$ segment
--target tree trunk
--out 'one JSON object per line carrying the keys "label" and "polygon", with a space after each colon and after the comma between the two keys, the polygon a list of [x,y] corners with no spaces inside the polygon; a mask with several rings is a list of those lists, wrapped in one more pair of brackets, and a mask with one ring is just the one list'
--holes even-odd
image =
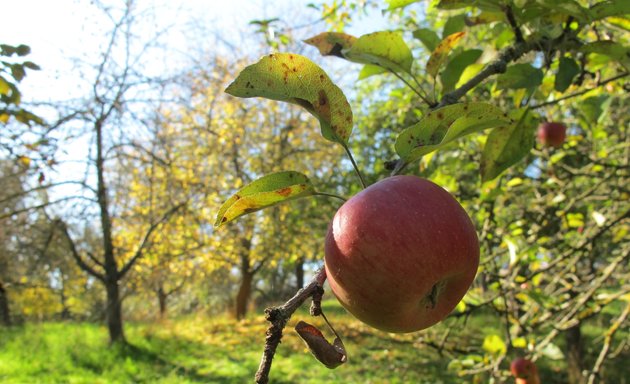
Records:
{"label": "tree trunk", "polygon": [[304,259],[302,256],[296,263],[295,269],[296,279],[296,287],[298,290],[303,288],[304,284],[304,268],[303,270],[304,263]]}
{"label": "tree trunk", "polygon": [[110,339],[110,343],[112,344],[121,342],[124,343],[125,339],[123,331],[122,308],[122,304],[120,299],[119,288],[117,279],[109,279],[106,281],[107,301],[107,309],[106,307],[107,322]]}
{"label": "tree trunk", "polygon": [[11,325],[9,302],[6,290],[0,281],[0,324],[7,326]]}
{"label": "tree trunk", "polygon": [[60,315],[61,320],[67,320],[71,318],[71,315],[70,310],[67,304],[67,298],[65,294],[65,281],[62,276],[62,283],[60,291],[60,301],[62,308]]}
{"label": "tree trunk", "polygon": [[237,296],[236,301],[235,315],[237,320],[244,319],[247,313],[247,307],[251,293],[253,277],[254,276],[251,272],[247,271],[242,273],[242,277]]}
{"label": "tree trunk", "polygon": [[582,374],[583,368],[582,360],[583,349],[580,324],[565,330],[565,334],[568,380],[569,384],[584,384],[584,378]]}
{"label": "tree trunk", "polygon": [[164,290],[162,286],[160,286],[157,291],[156,290],[158,300],[159,308],[159,317],[160,319],[164,319],[166,318],[167,308],[167,302],[168,296]]}

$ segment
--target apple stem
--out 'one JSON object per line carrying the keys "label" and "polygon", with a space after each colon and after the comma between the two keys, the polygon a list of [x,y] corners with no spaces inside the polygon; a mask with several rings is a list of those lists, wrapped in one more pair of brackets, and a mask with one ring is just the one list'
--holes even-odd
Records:
{"label": "apple stem", "polygon": [[320,314],[330,329],[339,340],[341,340],[341,338],[329,321],[322,310],[320,313]]}
{"label": "apple stem", "polygon": [[343,145],[343,147],[349,158],[352,164],[354,169],[360,180],[361,184],[364,189],[368,187],[360,171],[350,150],[347,145]]}
{"label": "apple stem", "polygon": [[255,383],[260,384],[265,384],[269,382],[269,375],[274,355],[283,335],[283,330],[294,312],[310,297],[314,297],[323,291],[322,287],[326,279],[325,267],[321,267],[307,286],[301,289],[290,299],[283,305],[276,307],[272,307],[265,309],[265,318],[272,324],[267,328],[264,350],[258,370],[255,375]]}

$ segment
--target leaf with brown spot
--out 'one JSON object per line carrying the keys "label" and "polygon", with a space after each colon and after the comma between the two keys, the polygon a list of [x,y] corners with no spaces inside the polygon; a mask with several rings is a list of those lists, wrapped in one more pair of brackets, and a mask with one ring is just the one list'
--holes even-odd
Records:
{"label": "leaf with brown spot", "polygon": [[259,97],[288,102],[302,106],[319,120],[322,136],[328,140],[346,145],[352,130],[352,113],[349,103],[340,88],[335,85],[321,68],[304,56],[290,53],[278,53],[265,56],[258,62],[245,68],[231,84],[227,87],[226,92],[236,97]]}
{"label": "leaf with brown spot", "polygon": [[461,38],[463,38],[466,32],[457,32],[448,36],[441,41],[436,48],[432,53],[427,63],[426,68],[427,73],[433,77],[436,77],[441,67],[446,60],[450,52]]}
{"label": "leaf with brown spot", "polygon": [[324,336],[321,331],[314,326],[303,321],[299,321],[295,328],[296,331],[306,344],[311,352],[316,358],[319,361],[328,368],[333,369],[346,362],[347,360],[347,356],[345,348],[341,340],[337,336],[331,345]]}
{"label": "leaf with brown spot", "polygon": [[348,49],[356,42],[357,38],[348,34],[336,32],[324,32],[303,41],[305,43],[311,45],[317,48],[322,56],[332,56],[343,57],[341,50]]}
{"label": "leaf with brown spot", "polygon": [[498,176],[505,170],[519,161],[527,155],[534,146],[535,138],[536,121],[532,116],[527,114],[527,109],[521,109],[509,113],[519,122],[501,126],[495,129],[489,134],[484,147],[480,163],[480,170],[482,182],[490,181]]}
{"label": "leaf with brown spot", "polygon": [[360,36],[350,49],[345,50],[341,53],[349,60],[355,62],[374,65],[399,73],[403,72],[410,73],[413,61],[413,57],[411,51],[403,39],[401,33],[393,31],[381,31]]}
{"label": "leaf with brown spot", "polygon": [[429,113],[417,123],[407,128],[400,133],[396,140],[395,147],[397,154],[407,163],[414,161],[429,153],[439,149],[459,138],[474,132],[512,123],[510,117],[505,115],[503,111],[496,106],[486,103],[459,103],[438,109]]}
{"label": "leaf with brown spot", "polygon": [[243,187],[232,196],[220,207],[214,226],[218,228],[227,223],[241,216],[288,201],[306,196],[313,195],[315,191],[308,177],[301,173],[293,171],[283,171],[264,176]]}

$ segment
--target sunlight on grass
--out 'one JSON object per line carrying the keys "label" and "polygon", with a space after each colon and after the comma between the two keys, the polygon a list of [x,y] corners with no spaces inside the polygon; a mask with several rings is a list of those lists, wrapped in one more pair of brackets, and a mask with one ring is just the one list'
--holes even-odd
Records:
{"label": "sunlight on grass", "polygon": [[[157,323],[127,323],[126,334],[130,345],[109,347],[106,329],[102,326],[86,323],[53,323],[31,324],[10,328],[0,328],[0,383],[237,383],[252,382],[262,351],[267,324],[261,314],[256,314],[239,323],[225,315],[213,318],[191,317]],[[343,335],[349,358],[348,363],[334,370],[329,370],[315,361],[293,329],[298,320],[305,320],[319,327],[330,340],[333,336],[321,318],[311,318],[307,308],[301,308],[288,325],[274,361],[270,379],[272,383],[394,383],[461,383],[462,379],[446,369],[450,358],[421,343],[421,338],[430,334],[440,335],[449,327],[455,327],[459,330],[451,336],[454,342],[474,339],[481,343],[485,333],[497,332],[497,326],[492,317],[479,315],[469,319],[465,327],[460,320],[451,319],[427,331],[413,334],[390,334],[374,330],[354,319],[336,301],[324,301],[323,307],[339,333]]]}

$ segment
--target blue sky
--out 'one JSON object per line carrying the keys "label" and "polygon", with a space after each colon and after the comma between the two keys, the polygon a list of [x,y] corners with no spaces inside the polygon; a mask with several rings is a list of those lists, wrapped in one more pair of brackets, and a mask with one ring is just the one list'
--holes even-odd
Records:
{"label": "blue sky", "polygon": [[[99,45],[103,45],[111,24],[106,22],[89,0],[21,0],[6,2],[2,5],[3,20],[0,30],[0,44],[28,44],[33,49],[29,59],[43,67],[41,72],[30,72],[21,86],[25,100],[52,101],[71,96],[72,90],[81,91],[75,87],[69,86],[77,77],[78,61],[93,62],[98,59]],[[250,20],[277,17],[289,19],[302,16],[311,17],[317,13],[308,9],[304,0],[191,0],[176,2],[165,0],[138,0],[137,6],[155,9],[155,15],[150,22],[157,28],[169,25],[169,31],[164,39],[169,49],[183,53],[190,43],[191,19],[209,30],[219,31],[225,39],[234,41],[253,33],[253,28],[248,24]],[[369,16],[349,28],[348,32],[357,35],[385,28],[386,22],[379,11],[374,11]],[[116,1],[104,1],[108,3],[121,3]],[[170,64],[177,65],[175,61],[169,60]],[[165,62],[159,65],[169,65]]]}
{"label": "blue sky", "polygon": [[[30,71],[20,86],[25,103],[32,101],[53,103],[75,98],[82,98],[90,94],[91,65],[97,64],[112,25],[89,0],[15,0],[2,3],[3,20],[0,30],[0,43],[13,45],[26,44],[33,50],[28,59],[41,66],[42,71]],[[142,35],[154,36],[155,32],[168,26],[168,33],[162,38],[166,48],[161,52],[164,57],[150,60],[147,70],[168,72],[185,62],[186,51],[196,44],[211,48],[212,38],[205,38],[204,33],[219,32],[225,40],[239,44],[254,33],[253,27],[248,22],[252,20],[279,17],[288,22],[301,24],[317,18],[319,14],[306,7],[307,0],[191,0],[177,2],[166,0],[137,0],[137,7],[154,10],[154,14],[143,20]],[[47,174],[47,179],[64,180],[80,177],[84,170],[79,164],[88,155],[85,151],[89,144],[77,145],[76,138],[72,147],[64,147],[60,159],[66,164]],[[345,32],[356,35],[386,29],[386,21],[379,10],[375,10],[369,16],[358,21]],[[355,79],[360,66],[344,63],[344,77]],[[337,58],[325,59],[325,65],[335,66],[341,63]],[[199,31],[190,25],[192,20],[207,31]],[[319,57],[317,51],[312,47],[304,53]],[[56,192],[62,195],[73,192],[59,188]],[[325,31],[326,25],[320,24],[314,31]],[[119,0],[102,0],[106,3],[121,4]],[[44,113],[46,120],[51,118]]]}

